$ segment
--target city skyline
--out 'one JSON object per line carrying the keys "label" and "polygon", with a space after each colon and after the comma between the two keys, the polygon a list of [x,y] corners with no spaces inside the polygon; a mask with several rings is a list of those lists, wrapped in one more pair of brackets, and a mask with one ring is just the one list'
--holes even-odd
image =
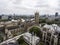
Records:
{"label": "city skyline", "polygon": [[18,14],[35,14],[33,13],[37,11],[41,14],[55,14],[55,12],[56,12],[60,13],[60,7],[59,9],[60,5],[60,0],[0,0],[0,14],[15,14],[13,13]]}

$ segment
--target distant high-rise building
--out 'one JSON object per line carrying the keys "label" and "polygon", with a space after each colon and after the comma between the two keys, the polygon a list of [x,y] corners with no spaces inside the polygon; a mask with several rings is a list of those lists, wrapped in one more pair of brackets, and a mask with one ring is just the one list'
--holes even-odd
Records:
{"label": "distant high-rise building", "polygon": [[2,15],[0,15],[0,20],[2,17]]}
{"label": "distant high-rise building", "polygon": [[36,12],[35,15],[35,24],[39,25],[39,12]]}
{"label": "distant high-rise building", "polygon": [[7,15],[3,15],[1,19],[8,19],[8,16]]}
{"label": "distant high-rise building", "polygon": [[56,12],[55,15],[55,17],[58,16],[58,12]]}

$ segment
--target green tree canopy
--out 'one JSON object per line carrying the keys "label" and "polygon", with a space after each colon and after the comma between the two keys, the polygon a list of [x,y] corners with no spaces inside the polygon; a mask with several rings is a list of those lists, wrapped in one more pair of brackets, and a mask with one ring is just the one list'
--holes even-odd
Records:
{"label": "green tree canopy", "polygon": [[45,43],[41,42],[37,45],[45,45],[43,44]]}
{"label": "green tree canopy", "polygon": [[22,36],[17,40],[19,44],[22,44],[24,41],[23,36]]}
{"label": "green tree canopy", "polygon": [[41,38],[42,37],[42,33],[40,28],[36,27],[32,27],[29,31],[32,35],[33,31],[35,35],[36,33],[36,37],[37,36]]}
{"label": "green tree canopy", "polygon": [[22,35],[17,41],[19,44],[20,45],[28,45],[24,40]]}
{"label": "green tree canopy", "polygon": [[3,38],[0,34],[0,42],[4,41],[3,40]]}

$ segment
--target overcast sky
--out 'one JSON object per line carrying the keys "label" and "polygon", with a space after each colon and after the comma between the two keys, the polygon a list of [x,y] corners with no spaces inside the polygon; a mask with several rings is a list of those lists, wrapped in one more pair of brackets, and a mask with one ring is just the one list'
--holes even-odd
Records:
{"label": "overcast sky", "polygon": [[37,11],[41,14],[54,14],[56,12],[60,12],[60,0],[0,0],[0,14],[3,14],[1,13],[6,14],[14,14],[12,13],[19,14],[32,14]]}

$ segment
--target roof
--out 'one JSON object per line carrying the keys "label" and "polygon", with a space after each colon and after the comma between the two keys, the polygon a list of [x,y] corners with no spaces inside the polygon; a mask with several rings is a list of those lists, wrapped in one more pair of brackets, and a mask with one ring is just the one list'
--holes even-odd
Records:
{"label": "roof", "polygon": [[60,33],[60,27],[57,27],[57,28],[56,32]]}
{"label": "roof", "polygon": [[39,40],[40,38],[36,36],[33,35],[33,37],[31,33],[28,32],[24,34],[24,38],[28,40],[29,42],[29,39],[34,38],[35,41]]}
{"label": "roof", "polygon": [[45,24],[43,27],[51,30],[52,32],[52,30],[57,32],[60,33],[60,27],[59,26],[55,24],[49,25]]}
{"label": "roof", "polygon": [[19,28],[19,26],[11,26],[6,28],[9,30]]}
{"label": "roof", "polygon": [[52,24],[52,26],[59,26],[56,24]]}
{"label": "roof", "polygon": [[25,20],[23,19],[20,20],[23,22],[25,22]]}
{"label": "roof", "polygon": [[53,25],[46,25],[48,24],[44,25],[44,28],[47,28],[53,30],[55,29],[51,26]]}
{"label": "roof", "polygon": [[17,22],[19,21],[17,20],[11,19],[13,20],[10,21]]}

